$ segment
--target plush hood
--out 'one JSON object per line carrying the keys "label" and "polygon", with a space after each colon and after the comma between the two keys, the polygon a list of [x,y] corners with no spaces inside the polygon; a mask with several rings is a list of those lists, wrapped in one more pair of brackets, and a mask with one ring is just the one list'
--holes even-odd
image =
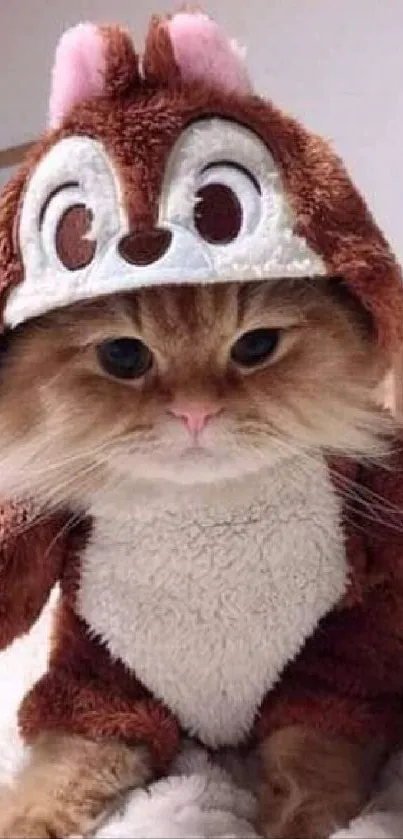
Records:
{"label": "plush hood", "polygon": [[301,278],[332,277],[344,282],[372,315],[376,339],[392,354],[399,346],[403,332],[403,293],[399,268],[385,240],[343,166],[328,144],[253,92],[240,51],[210,18],[200,13],[180,13],[168,18],[152,18],[141,60],[128,33],[118,27],[80,24],[64,34],[56,51],[49,107],[49,129],[30,152],[24,165],[3,191],[0,206],[0,287],[4,327],[12,328],[47,311],[81,300],[152,285]]}

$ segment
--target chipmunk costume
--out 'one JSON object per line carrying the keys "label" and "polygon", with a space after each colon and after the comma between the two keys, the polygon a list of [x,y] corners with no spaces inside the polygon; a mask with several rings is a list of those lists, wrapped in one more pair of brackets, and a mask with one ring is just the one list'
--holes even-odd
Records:
{"label": "chipmunk costume", "polygon": [[[330,464],[318,460],[296,485],[293,463],[284,463],[273,481],[264,475],[221,489],[162,508],[150,500],[128,518],[116,510],[102,521],[90,516],[77,527],[64,530],[59,518],[19,528],[26,511],[10,504],[2,510],[0,642],[3,647],[32,626],[56,581],[62,587],[48,672],[26,697],[20,712],[21,729],[29,742],[46,728],[149,744],[157,768],[165,767],[177,749],[181,728],[213,747],[261,738],[276,728],[301,722],[363,741],[380,735],[395,744],[403,735],[403,535],[392,510],[403,506],[403,476],[397,452],[393,469],[372,469],[350,463]],[[11,329],[40,314],[85,299],[151,285],[325,276],[342,278],[372,316],[376,339],[392,357],[403,336],[403,295],[399,267],[339,160],[324,142],[252,92],[239,52],[210,19],[201,14],[181,13],[169,19],[152,19],[141,63],[127,34],[118,28],[81,24],[63,36],[57,52],[50,106],[50,129],[3,193],[0,210],[0,284],[4,326]],[[341,488],[353,479],[363,490],[347,520]],[[382,524],[379,508],[391,511]]]}

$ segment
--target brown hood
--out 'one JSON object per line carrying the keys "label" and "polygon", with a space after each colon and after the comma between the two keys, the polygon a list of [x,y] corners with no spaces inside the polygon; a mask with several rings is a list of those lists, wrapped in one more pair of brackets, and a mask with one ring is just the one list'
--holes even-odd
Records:
{"label": "brown hood", "polygon": [[[130,228],[145,229],[155,226],[159,199],[171,151],[187,126],[202,118],[223,117],[248,128],[258,136],[269,150],[278,168],[293,217],[293,230],[323,261],[326,273],[345,282],[372,315],[377,339],[387,351],[394,353],[400,345],[403,334],[403,294],[400,269],[386,241],[342,164],[329,145],[276,108],[273,104],[252,94],[238,58],[233,52],[224,57],[224,66],[232,61],[230,82],[222,83],[223,59],[215,76],[195,61],[195,67],[174,40],[175,31],[169,28],[172,20],[152,19],[140,73],[139,63],[128,35],[115,27],[97,29],[96,34],[102,44],[102,72],[93,91],[90,84],[78,86],[79,93],[64,97],[59,92],[58,111],[52,127],[31,152],[20,171],[3,191],[0,206],[0,287],[4,308],[12,288],[27,281],[19,234],[21,214],[27,186],[39,163],[62,138],[81,136],[96,139],[113,162],[120,184],[123,204]],[[54,78],[53,98],[58,83]]]}

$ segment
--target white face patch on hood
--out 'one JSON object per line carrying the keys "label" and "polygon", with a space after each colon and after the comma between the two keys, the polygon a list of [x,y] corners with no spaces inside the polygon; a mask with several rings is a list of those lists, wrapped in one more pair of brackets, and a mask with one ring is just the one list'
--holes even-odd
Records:
{"label": "white face patch on hood", "polygon": [[[78,301],[115,293],[168,284],[207,283],[263,279],[300,278],[327,274],[323,261],[294,230],[293,214],[283,187],[281,176],[267,147],[252,131],[232,121],[216,117],[197,121],[184,131],[174,147],[167,166],[159,204],[158,230],[150,231],[154,243],[152,257],[143,251],[148,235],[132,236],[124,206],[123,191],[113,164],[100,143],[87,137],[74,136],[60,140],[41,160],[27,186],[20,219],[19,242],[25,278],[10,294],[5,311],[5,323],[11,327],[46,312]],[[125,236],[130,246],[121,246]]]}

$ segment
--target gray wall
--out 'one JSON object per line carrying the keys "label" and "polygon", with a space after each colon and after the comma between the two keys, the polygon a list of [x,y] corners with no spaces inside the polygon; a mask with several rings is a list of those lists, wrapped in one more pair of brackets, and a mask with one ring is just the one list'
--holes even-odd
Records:
{"label": "gray wall", "polygon": [[4,185],[11,176],[13,173],[14,169],[13,168],[10,168],[6,169],[0,169],[0,187]]}
{"label": "gray wall", "polygon": [[[403,0],[206,0],[205,5],[230,32],[244,42],[248,49],[249,63],[259,90],[273,97],[276,102],[300,117],[309,125],[329,137],[344,157],[361,189],[365,192],[379,221],[403,258],[403,45]],[[150,12],[175,7],[175,2],[161,0],[14,0],[0,0],[0,146],[22,142],[37,134],[45,122],[48,81],[55,42],[65,27],[81,20],[118,20],[130,26],[140,44]]]}

